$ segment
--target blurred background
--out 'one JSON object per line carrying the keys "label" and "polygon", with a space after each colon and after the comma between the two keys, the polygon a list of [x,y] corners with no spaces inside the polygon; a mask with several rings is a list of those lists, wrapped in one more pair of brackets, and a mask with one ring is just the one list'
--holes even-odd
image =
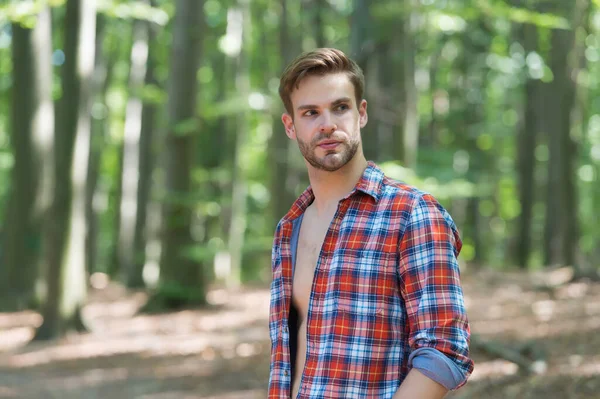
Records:
{"label": "blurred background", "polygon": [[600,0],[63,0],[1,0],[0,15],[0,398],[265,398],[270,349],[267,328],[271,246],[274,227],[308,183],[304,163],[294,143],[287,139],[280,120],[283,109],[277,93],[282,68],[301,52],[318,47],[339,47],[365,69],[369,122],[362,133],[366,157],[377,162],[391,176],[434,194],[453,216],[465,241],[460,257],[465,294],[473,333],[472,348],[477,367],[468,385],[451,398],[600,398],[600,222]]}

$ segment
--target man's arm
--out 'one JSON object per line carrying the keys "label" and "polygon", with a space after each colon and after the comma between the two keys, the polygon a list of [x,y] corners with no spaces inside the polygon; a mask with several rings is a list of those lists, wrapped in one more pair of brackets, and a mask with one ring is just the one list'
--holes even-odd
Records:
{"label": "man's arm", "polygon": [[[400,388],[396,398],[413,398],[434,399],[441,398],[449,391],[463,386],[473,369],[473,363],[469,356],[469,345],[470,331],[464,304],[457,257],[462,245],[455,225],[450,216],[431,195],[425,194],[415,201],[399,244],[400,261],[399,266],[400,290],[406,306],[409,327],[408,342],[412,351],[408,366],[412,369]],[[425,389],[424,396],[412,395],[414,389]],[[410,389],[411,394],[404,391]]]}
{"label": "man's arm", "polygon": [[442,399],[447,394],[448,390],[443,386],[427,377],[416,369],[412,369],[407,376],[392,399]]}

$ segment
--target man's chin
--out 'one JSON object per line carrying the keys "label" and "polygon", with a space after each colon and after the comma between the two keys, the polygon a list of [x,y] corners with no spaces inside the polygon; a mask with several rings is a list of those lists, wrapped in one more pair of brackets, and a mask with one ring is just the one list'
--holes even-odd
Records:
{"label": "man's chin", "polygon": [[311,152],[308,153],[312,156],[307,157],[303,154],[305,161],[309,164],[315,169],[327,172],[335,172],[342,168],[350,162],[353,158],[346,159],[348,154],[344,151],[336,150],[328,151],[325,155],[321,156],[317,156],[318,149],[313,148]]}
{"label": "man's chin", "polygon": [[347,164],[347,162],[345,163],[341,160],[337,160],[333,161],[315,162],[310,162],[312,166],[320,170],[328,172],[335,172],[337,171]]}

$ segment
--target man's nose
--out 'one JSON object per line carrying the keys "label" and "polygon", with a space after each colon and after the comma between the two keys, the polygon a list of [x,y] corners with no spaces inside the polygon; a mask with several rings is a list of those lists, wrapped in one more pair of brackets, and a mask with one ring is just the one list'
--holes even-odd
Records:
{"label": "man's nose", "polygon": [[334,133],[337,129],[337,125],[334,122],[331,116],[328,112],[326,112],[322,114],[322,120],[320,126],[320,132],[323,133],[330,134]]}

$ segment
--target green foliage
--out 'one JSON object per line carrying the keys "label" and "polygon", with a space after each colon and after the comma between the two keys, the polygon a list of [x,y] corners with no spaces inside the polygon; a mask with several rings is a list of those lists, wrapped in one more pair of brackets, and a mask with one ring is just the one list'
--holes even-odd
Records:
{"label": "green foliage", "polygon": [[[217,240],[213,240],[205,245],[195,245],[186,249],[182,253],[185,257],[200,263],[211,265],[216,254],[226,250],[224,242]],[[243,254],[257,254],[270,252],[271,247],[273,240],[273,236],[252,236],[250,235],[244,245],[242,250]]]}
{"label": "green foliage", "polygon": [[143,20],[155,23],[161,26],[165,26],[169,21],[174,11],[172,7],[153,7],[142,1],[105,0],[97,0],[98,11],[114,18],[125,19],[132,19]]}
{"label": "green foliage", "polygon": [[569,21],[563,17],[547,13],[540,13],[528,9],[511,6],[502,1],[494,0],[478,0],[477,4],[483,13],[490,17],[497,18],[506,18],[512,22],[521,23],[529,23],[543,28],[562,29],[570,29],[571,27]]}
{"label": "green foliage", "polygon": [[150,105],[160,105],[165,103],[167,96],[165,90],[157,85],[153,84],[149,84],[144,86],[141,94],[141,98],[144,103]]}
{"label": "green foliage", "polygon": [[[157,24],[163,26],[167,24],[173,12],[173,8],[168,6],[158,7],[153,7],[141,1],[105,0],[97,0],[97,7],[98,11],[104,13],[113,18],[146,20]],[[35,25],[36,19],[35,17],[44,6],[58,7],[63,5],[67,0],[20,0],[7,2],[8,4],[0,5],[0,26],[7,22],[15,22],[31,28]]]}
{"label": "green foliage", "polygon": [[464,179],[454,179],[449,181],[441,182],[436,177],[430,176],[424,178],[417,176],[413,170],[403,167],[396,163],[392,162],[387,162],[380,165],[383,171],[392,178],[406,183],[433,195],[440,200],[445,201],[462,198],[467,198],[484,194],[479,190],[476,191],[476,185]]}
{"label": "green foliage", "polygon": [[[550,65],[553,29],[571,29],[572,22],[560,12],[561,0],[548,1],[550,13],[524,6],[515,8],[509,0],[368,1],[371,21],[365,43],[374,43],[366,68],[369,132],[379,137],[363,134],[363,140],[379,140],[375,159],[388,175],[434,195],[455,213],[465,233],[461,260],[505,265],[522,211],[518,198],[519,138],[526,102],[524,88],[528,82],[551,83],[555,77]],[[115,218],[119,211],[118,201],[127,100],[131,94],[129,87],[133,20],[150,21],[156,35],[151,51],[157,81],[145,85],[139,94],[145,104],[154,106],[157,127],[151,155],[157,169],[151,197],[161,205],[172,204],[190,210],[195,217],[194,245],[184,249],[183,255],[209,270],[217,254],[228,250],[234,169],[240,169],[247,190],[242,274],[244,281],[268,281],[271,239],[276,222],[271,210],[277,198],[286,193],[272,192],[272,139],[283,132],[279,118],[282,110],[277,91],[284,64],[283,53],[295,54],[316,46],[316,17],[322,16],[325,44],[348,51],[352,27],[348,22],[353,11],[352,0],[326,1],[323,9],[317,10],[312,1],[288,0],[287,30],[290,38],[281,46],[281,2],[269,0],[250,0],[250,30],[244,33],[244,61],[223,51],[224,38],[234,27],[229,24],[231,8],[240,6],[235,0],[204,2],[203,53],[197,76],[199,85],[197,115],[168,127],[165,118],[173,29],[176,1],[158,0],[151,7],[143,1],[99,0],[97,4],[105,22],[101,52],[108,65],[109,82],[105,93],[98,94],[94,106],[103,115],[95,120],[106,124],[105,136],[99,141],[102,148],[98,191],[95,201],[99,215],[99,270],[109,269],[116,235]],[[600,79],[599,0],[595,0],[588,29],[577,38],[585,47],[577,80],[583,117],[572,129],[580,147],[574,172],[577,178],[582,237],[580,250],[588,257],[594,256],[600,232],[595,216],[600,212]],[[0,12],[0,211],[3,215],[14,157],[9,143],[11,71],[10,21],[32,27],[37,13],[45,3],[53,6],[53,48],[59,53],[62,48],[64,0],[2,2]],[[410,25],[415,44],[414,57],[419,119],[418,163],[413,171],[400,165],[397,142],[402,132],[405,80],[404,63],[409,56],[398,33],[398,21],[406,21],[411,14]],[[192,173],[191,192],[165,195],[160,184],[164,175],[162,159],[167,134],[197,136],[197,164]],[[546,131],[540,130],[536,150],[535,200],[532,234],[534,250],[529,261],[533,265],[541,262],[547,168],[550,161]],[[285,186],[290,197],[307,186],[306,168],[295,147],[277,154],[289,171]],[[157,308],[200,302],[191,291],[178,286],[162,285],[153,297]],[[520,31],[524,24],[537,26],[536,50],[526,53]],[[251,79],[249,92],[243,95],[235,88],[240,75]],[[60,98],[61,67],[55,66],[54,99]],[[477,227],[465,206],[476,198]],[[242,149],[237,159],[234,155],[240,132],[244,132]],[[540,102],[538,112],[547,118],[548,110]]]}
{"label": "green foliage", "polygon": [[383,2],[372,5],[372,15],[379,20],[393,19],[414,11],[427,14],[432,22],[434,27],[445,32],[462,31],[466,26],[465,21],[475,21],[482,18],[488,18],[496,20],[501,19],[511,22],[520,23],[529,23],[541,27],[559,29],[570,29],[570,22],[563,17],[547,13],[541,13],[525,8],[516,7],[503,0],[473,0],[462,2],[450,2],[435,0],[426,4],[408,5],[404,2]]}
{"label": "green foliage", "polygon": [[0,27],[7,23],[12,22],[17,23],[29,28],[34,28],[36,21],[36,16],[44,6],[56,7],[64,5],[66,0],[20,0],[16,1],[12,0],[6,4],[0,5]]}
{"label": "green foliage", "polygon": [[150,296],[147,302],[140,310],[141,313],[161,313],[166,311],[179,310],[206,305],[206,299],[204,294],[195,288],[186,287],[170,282],[168,283],[160,284]]}
{"label": "green foliage", "polygon": [[196,118],[191,119],[183,120],[176,123],[173,127],[172,131],[174,136],[179,136],[179,137],[197,133],[199,130],[200,121]]}

